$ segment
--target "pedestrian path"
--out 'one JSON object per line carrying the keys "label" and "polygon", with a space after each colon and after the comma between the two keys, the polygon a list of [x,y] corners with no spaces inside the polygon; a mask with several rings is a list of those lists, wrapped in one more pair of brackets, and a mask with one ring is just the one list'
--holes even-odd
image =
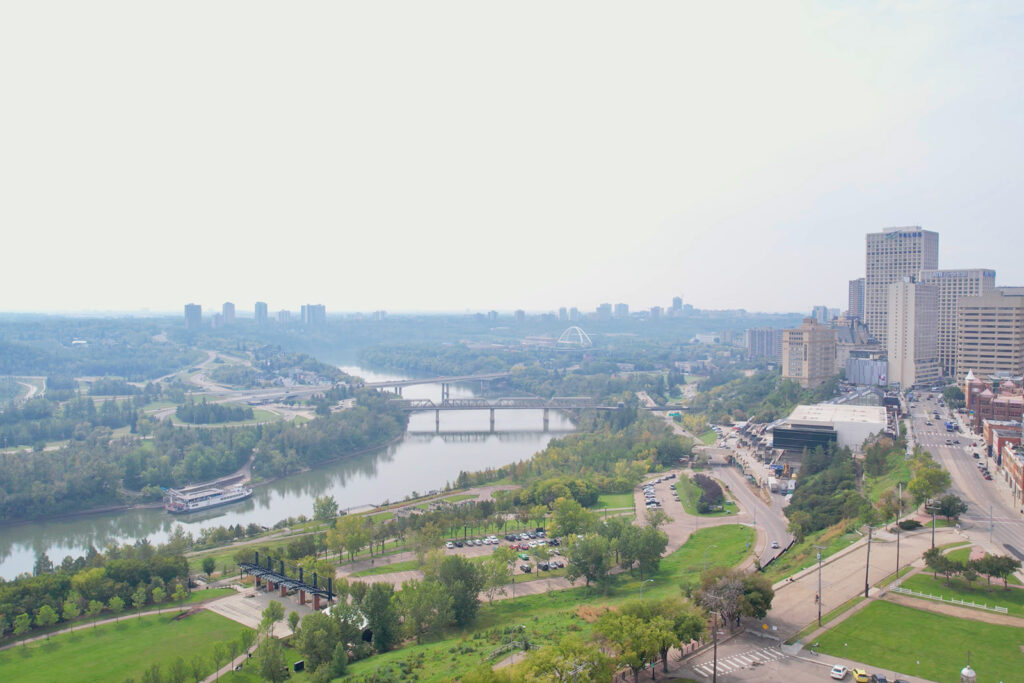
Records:
{"label": "pedestrian path", "polygon": [[[788,656],[777,648],[770,647],[750,650],[724,658],[719,659],[717,667],[719,674],[726,674],[740,670],[753,668],[771,662],[783,659]],[[698,664],[690,664],[694,671],[705,677],[711,677],[714,672],[714,663],[712,659]]]}

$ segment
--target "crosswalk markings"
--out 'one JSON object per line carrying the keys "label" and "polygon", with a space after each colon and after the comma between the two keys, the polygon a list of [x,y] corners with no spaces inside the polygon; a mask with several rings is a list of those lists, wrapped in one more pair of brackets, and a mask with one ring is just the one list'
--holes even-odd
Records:
{"label": "crosswalk markings", "polygon": [[[754,650],[750,650],[723,658],[718,659],[718,673],[727,673],[786,658],[785,654],[776,648],[767,647]],[[710,677],[714,670],[714,661],[708,661],[700,664],[693,665],[693,669],[702,675]]]}

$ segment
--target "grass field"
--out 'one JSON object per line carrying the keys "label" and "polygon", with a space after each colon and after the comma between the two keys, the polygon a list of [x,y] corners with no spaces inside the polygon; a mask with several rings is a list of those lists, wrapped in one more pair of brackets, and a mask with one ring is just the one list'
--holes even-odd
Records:
{"label": "grass field", "polygon": [[352,573],[351,577],[358,577],[371,576],[403,571],[409,571],[419,569],[419,564],[414,560],[402,561],[389,564],[384,564],[367,569]]}
{"label": "grass field", "polygon": [[969,559],[972,548],[971,546],[966,546],[968,547],[959,548],[946,553],[945,556],[951,560],[963,563],[966,563]]}
{"label": "grass field", "polygon": [[887,474],[880,477],[864,476],[863,495],[873,502],[877,502],[883,493],[890,489],[896,488],[899,482],[903,482],[905,488],[911,477],[908,464],[902,453],[894,452],[889,455],[887,462]]}
{"label": "grass field", "polygon": [[698,438],[703,444],[708,445],[714,444],[718,437],[717,433],[710,429],[697,436]]}
{"label": "grass field", "polygon": [[820,637],[818,650],[823,653],[853,658],[889,672],[898,672],[922,677],[942,683],[955,683],[959,680],[959,672],[966,662],[969,648],[971,665],[978,673],[980,681],[1019,681],[1024,657],[1021,652],[1024,636],[1019,628],[991,624],[939,615],[881,601],[875,601]]}
{"label": "grass field", "polygon": [[193,424],[184,422],[172,413],[171,416],[172,422],[177,426],[186,426],[207,428],[235,426],[243,426],[261,423],[277,421],[282,419],[280,415],[264,409],[255,408],[253,411],[253,419],[206,424]]}
{"label": "grass field", "polygon": [[634,496],[630,493],[623,493],[621,494],[603,494],[598,497],[598,501],[595,507],[596,509],[615,508],[634,508]]}
{"label": "grass field", "polygon": [[765,571],[766,576],[774,582],[815,564],[817,551],[813,546],[818,545],[827,546],[822,552],[822,557],[826,558],[847,547],[862,537],[856,533],[845,533],[845,523],[841,523],[827,529],[807,535],[801,543],[796,544],[788,551],[781,556]]}
{"label": "grass field", "polygon": [[0,652],[0,680],[24,683],[62,681],[66,683],[77,681],[122,681],[128,678],[139,680],[150,665],[159,664],[164,671],[179,656],[189,663],[196,655],[208,660],[204,669],[207,674],[213,672],[212,651],[215,643],[237,639],[244,627],[226,618],[207,611],[202,611],[185,619],[175,620],[169,614],[124,618],[119,622],[77,632],[61,634],[23,647],[19,646]]}
{"label": "grass field", "polygon": [[580,606],[597,609],[640,598],[641,588],[644,598],[659,598],[680,594],[680,584],[694,584],[702,571],[705,549],[708,566],[735,566],[748,555],[747,544],[753,542],[754,530],[740,525],[725,525],[701,530],[693,535],[683,547],[663,559],[659,570],[649,584],[627,573],[612,578],[607,587],[581,587],[496,602],[492,605],[482,604],[475,629],[462,633],[452,632],[437,641],[407,647],[352,664],[349,671],[353,676],[386,670],[403,662],[413,667],[417,680],[423,682],[451,680],[487,661],[487,655],[508,641],[513,628],[522,625],[533,648],[557,641],[567,633],[576,632],[586,636],[592,626],[575,613]]}
{"label": "grass field", "polygon": [[701,490],[691,478],[685,475],[681,475],[678,479],[676,485],[676,490],[679,495],[679,499],[686,512],[691,515],[697,515],[705,517],[720,517],[735,514],[737,510],[734,503],[728,497],[726,493],[726,503],[723,510],[706,513],[697,513],[697,503],[701,494]]}
{"label": "grass field", "polygon": [[948,599],[964,600],[986,605],[1007,607],[1011,616],[1024,616],[1024,590],[1003,588],[1001,580],[995,581],[989,587],[984,579],[974,582],[974,586],[968,586],[967,582],[959,578],[952,578],[950,586],[947,586],[945,580],[941,575],[936,579],[929,573],[921,572],[903,581],[901,585],[905,588],[923,593],[941,596]]}

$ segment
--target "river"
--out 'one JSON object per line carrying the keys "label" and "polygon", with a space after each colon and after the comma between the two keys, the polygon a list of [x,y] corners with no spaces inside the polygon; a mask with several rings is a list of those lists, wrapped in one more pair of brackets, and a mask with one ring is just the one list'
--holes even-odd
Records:
{"label": "river", "polygon": [[[194,534],[204,527],[253,523],[268,526],[290,516],[311,515],[314,497],[333,494],[342,509],[401,499],[414,492],[424,493],[454,481],[460,472],[496,467],[529,458],[552,438],[574,429],[566,415],[551,412],[549,432],[542,432],[542,411],[514,410],[496,412],[495,433],[490,433],[488,411],[454,411],[441,413],[440,433],[435,433],[435,413],[414,413],[402,440],[387,447],[281,479],[256,488],[251,500],[186,516],[172,516],[159,509],[140,509],[24,523],[0,528],[0,576],[7,579],[32,570],[37,553],[45,552],[56,565],[67,555],[80,556],[92,545],[100,549],[112,542],[127,543],[147,536],[154,543],[164,542],[177,522]],[[401,375],[379,373],[352,366],[340,366],[343,371],[362,377],[368,382],[407,379]],[[427,384],[403,388],[403,397],[440,399],[441,386]],[[451,386],[451,398],[475,396],[470,386]]]}

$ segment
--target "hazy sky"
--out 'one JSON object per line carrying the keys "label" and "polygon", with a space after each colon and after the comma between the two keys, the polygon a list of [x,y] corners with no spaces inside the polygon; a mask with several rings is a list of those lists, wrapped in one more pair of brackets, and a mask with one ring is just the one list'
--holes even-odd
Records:
{"label": "hazy sky", "polygon": [[211,307],[232,299],[242,310],[263,299],[273,311],[321,301],[332,311],[592,308],[600,302],[628,302],[634,309],[667,304],[676,293],[697,307],[801,312],[817,304],[846,308],[847,280],[864,275],[864,233],[895,225],[919,225],[940,232],[940,267],[993,267],[999,284],[1023,285],[1024,4],[973,2],[423,2],[32,2],[0,4],[0,310],[179,310],[189,300]]}

